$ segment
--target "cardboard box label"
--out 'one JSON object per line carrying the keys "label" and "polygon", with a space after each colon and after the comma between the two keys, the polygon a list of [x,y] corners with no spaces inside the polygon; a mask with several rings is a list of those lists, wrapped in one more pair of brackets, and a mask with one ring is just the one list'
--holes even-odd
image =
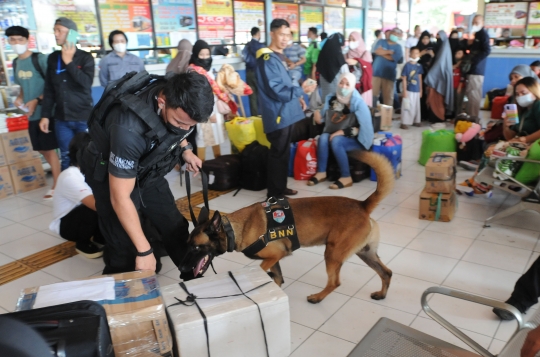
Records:
{"label": "cardboard box label", "polygon": [[6,164],[10,165],[22,161],[30,160],[35,158],[39,158],[40,154],[36,151],[33,150],[29,135],[27,130],[18,131],[0,134],[4,151],[5,158]]}
{"label": "cardboard box label", "polygon": [[45,175],[40,158],[22,162],[20,162],[9,166],[13,185],[16,194],[27,192],[36,189],[41,188],[46,186]]}
{"label": "cardboard box label", "polygon": [[450,180],[455,176],[457,160],[457,156],[455,152],[434,152],[428,161],[425,166],[426,179],[443,180]]}
{"label": "cardboard box label", "polygon": [[[439,221],[448,222],[452,220],[455,214],[456,202],[456,196],[455,192],[448,194],[427,193],[425,189],[420,196],[419,219],[434,221],[438,218]],[[440,210],[439,207],[439,195],[440,197]]]}
{"label": "cardboard box label", "polygon": [[10,172],[8,167],[0,167],[0,199],[1,199],[12,196],[14,193],[11,177]]}

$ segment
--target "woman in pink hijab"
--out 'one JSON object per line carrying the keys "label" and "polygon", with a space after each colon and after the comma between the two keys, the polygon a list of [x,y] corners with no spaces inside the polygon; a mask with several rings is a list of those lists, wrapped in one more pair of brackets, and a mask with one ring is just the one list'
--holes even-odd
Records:
{"label": "woman in pink hijab", "polygon": [[[360,59],[368,63],[370,67],[373,60],[371,53],[367,48],[363,39],[359,32],[353,31],[349,37],[349,50],[345,56],[346,57],[346,61],[349,65],[354,67],[354,73],[357,77],[357,82],[363,83],[359,79],[368,71],[371,77],[372,72],[372,68],[367,68],[367,64],[362,65],[359,61]],[[373,103],[372,96],[371,78],[366,78],[366,84],[368,85],[368,89],[360,92],[362,97],[366,103]]]}

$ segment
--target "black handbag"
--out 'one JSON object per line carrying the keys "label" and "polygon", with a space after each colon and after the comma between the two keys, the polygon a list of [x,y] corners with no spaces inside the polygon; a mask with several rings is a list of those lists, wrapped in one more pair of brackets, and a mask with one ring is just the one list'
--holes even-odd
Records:
{"label": "black handbag", "polygon": [[357,127],[359,126],[358,122],[354,113],[344,114],[343,112],[331,110],[327,110],[326,115],[325,123],[324,132],[325,133],[331,134],[344,129],[352,127]]}
{"label": "black handbag", "polygon": [[114,352],[105,310],[99,303],[92,301],[81,301],[59,305],[5,314],[5,316],[22,322],[36,330],[45,340],[51,351],[51,356],[60,357],[114,357]]}

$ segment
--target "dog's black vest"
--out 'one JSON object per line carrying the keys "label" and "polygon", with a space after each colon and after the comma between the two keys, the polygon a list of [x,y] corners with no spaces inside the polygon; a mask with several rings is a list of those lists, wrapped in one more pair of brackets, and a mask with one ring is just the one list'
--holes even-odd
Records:
{"label": "dog's black vest", "polygon": [[300,247],[294,218],[292,210],[288,201],[286,198],[278,198],[272,197],[261,204],[267,216],[267,229],[266,233],[260,236],[257,240],[242,251],[247,257],[256,258],[256,254],[267,246],[267,244],[273,241],[281,239],[289,239],[292,245],[292,251],[296,250]]}

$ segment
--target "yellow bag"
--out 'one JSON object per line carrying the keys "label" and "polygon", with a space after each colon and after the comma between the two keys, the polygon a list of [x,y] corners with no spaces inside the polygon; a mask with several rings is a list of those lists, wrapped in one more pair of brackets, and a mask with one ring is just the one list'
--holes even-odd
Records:
{"label": "yellow bag", "polygon": [[256,132],[256,138],[258,142],[262,145],[267,147],[270,148],[271,144],[267,139],[266,135],[264,132],[264,128],[263,124],[262,119],[261,117],[251,117],[248,119],[253,120]]}
{"label": "yellow bag", "polygon": [[246,146],[257,140],[256,132],[255,127],[253,120],[245,118],[237,117],[230,121],[224,123],[229,137],[233,145],[237,148],[239,152],[242,152],[245,147]]}

